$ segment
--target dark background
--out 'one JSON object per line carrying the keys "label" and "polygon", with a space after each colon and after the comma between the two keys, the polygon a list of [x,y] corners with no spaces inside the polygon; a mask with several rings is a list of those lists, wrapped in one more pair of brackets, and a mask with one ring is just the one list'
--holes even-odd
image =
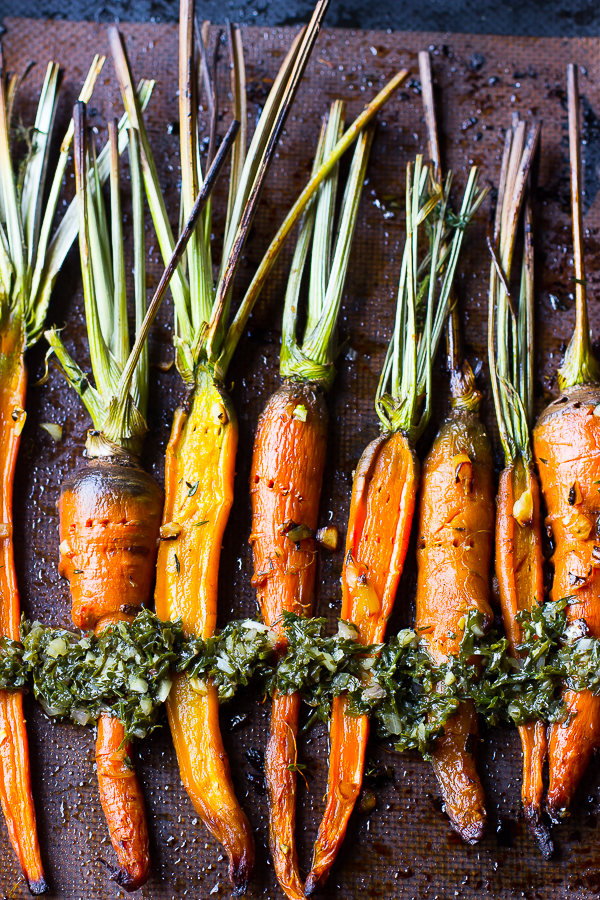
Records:
{"label": "dark background", "polygon": [[[326,26],[351,28],[436,31],[544,36],[594,36],[600,34],[600,3],[593,0],[472,0],[333,0],[326,21]],[[170,22],[178,19],[178,0],[0,0],[0,20],[9,15],[111,22],[115,20]],[[314,0],[197,0],[198,16],[221,24],[226,18],[245,24],[268,25],[289,25],[308,21]]]}

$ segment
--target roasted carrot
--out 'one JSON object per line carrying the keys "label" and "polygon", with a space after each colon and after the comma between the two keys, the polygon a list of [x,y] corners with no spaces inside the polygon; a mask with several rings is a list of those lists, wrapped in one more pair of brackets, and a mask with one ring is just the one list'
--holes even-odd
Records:
{"label": "roasted carrot", "polygon": [[[0,476],[1,525],[0,612],[0,635],[19,641],[20,604],[14,565],[12,508],[14,475],[22,428],[25,421],[26,371],[25,350],[39,339],[54,281],[66,254],[77,234],[72,215],[67,213],[53,240],[49,240],[73,134],[72,123],[63,141],[47,201],[43,204],[52,131],[61,83],[59,65],[48,63],[32,134],[31,151],[25,162],[22,185],[19,190],[10,148],[11,114],[18,77],[7,78],[0,49],[0,171],[3,238],[0,244]],[[38,840],[29,766],[28,744],[21,692],[0,691],[0,798],[11,841],[31,894],[41,894],[47,890]],[[82,99],[89,99],[105,58],[95,57],[81,92]]]}
{"label": "roasted carrot", "polygon": [[[358,139],[342,207],[337,236],[334,229],[338,173],[335,169],[325,182],[301,225],[286,295],[280,369],[284,383],[269,400],[259,420],[254,447],[250,483],[253,515],[251,541],[254,559],[254,585],[265,624],[277,630],[279,652],[285,651],[286,639],[281,620],[284,611],[310,616],[313,607],[316,566],[316,532],[326,452],[328,415],[325,392],[332,385],[336,354],[335,330],[372,136],[371,128]],[[301,697],[274,694],[270,733],[265,760],[265,773],[270,809],[270,847],[278,880],[286,895],[294,900],[305,896],[296,853],[295,828],[297,732]],[[323,127],[313,167],[315,173],[338,141],[343,130],[344,104],[336,101],[331,108],[327,125]],[[300,287],[309,252],[311,257],[307,320],[301,345],[296,339]]]}
{"label": "roasted carrot", "polygon": [[[464,231],[454,231],[438,296],[436,291],[451,177],[443,190],[420,156],[415,164],[408,167],[406,193],[407,236],[402,265],[394,337],[390,343],[376,398],[376,408],[383,427],[382,434],[366,448],[357,468],[353,486],[342,578],[342,618],[356,626],[359,640],[366,645],[382,640],[403,568],[414,514],[419,478],[419,464],[413,449],[430,416],[431,368],[447,312],[449,296]],[[305,894],[312,895],[328,876],[345,834],[348,821],[361,788],[369,729],[367,718],[348,715],[345,696],[334,700],[330,730],[330,758],[326,807],[314,850],[312,868],[306,880]],[[477,171],[472,169],[461,212],[465,225],[483,198],[476,189]],[[426,262],[418,264],[422,223],[430,226],[430,252]],[[425,307],[417,321],[419,289],[429,275]]]}
{"label": "roasted carrot", "polygon": [[[158,486],[136,461],[146,429],[144,418],[147,402],[147,350],[138,365],[133,385],[119,404],[120,376],[129,355],[122,220],[119,186],[119,160],[116,122],[110,125],[111,239],[109,235],[101,192],[90,187],[98,177],[98,166],[88,149],[85,104],[75,106],[75,170],[80,229],[80,251],[90,352],[96,387],[91,386],[75,362],[71,359],[55,329],[45,334],[67,380],[81,396],[95,424],[86,441],[87,461],[62,484],[58,503],[60,542],[60,573],[69,580],[72,599],[72,619],[79,628],[101,630],[119,617],[131,618],[150,596],[162,508],[162,494]],[[103,713],[98,724],[96,758],[101,801],[119,866],[111,877],[126,890],[138,889],[148,879],[150,864],[143,795],[130,759],[131,746],[119,719]],[[138,141],[132,128],[129,135],[135,250],[136,325],[139,329],[146,311],[143,230],[143,200]]]}
{"label": "roasted carrot", "polygon": [[[557,377],[561,396],[550,404],[538,420],[533,433],[534,454],[547,513],[546,521],[554,539],[552,600],[568,598],[567,621],[584,620],[591,636],[600,637],[599,573],[596,548],[597,538],[596,520],[600,511],[600,496],[597,487],[600,477],[600,462],[597,449],[600,435],[597,412],[600,401],[600,369],[592,354],[587,305],[583,244],[578,78],[576,66],[570,65],[567,72],[571,189],[576,296],[576,318],[574,332]],[[549,783],[546,806],[551,818],[556,821],[568,815],[569,807],[595,747],[600,743],[600,699],[589,691],[573,692],[565,687],[563,696],[566,706],[566,719],[549,727]]]}
{"label": "roasted carrot", "polygon": [[[479,416],[481,396],[475,386],[475,379],[468,363],[460,361],[456,352],[458,328],[456,306],[449,321],[454,334],[451,379],[452,409],[440,428],[424,464],[421,478],[417,546],[418,577],[416,599],[416,628],[434,662],[440,664],[458,653],[467,615],[472,609],[482,613],[484,629],[493,621],[489,586],[494,524],[494,479],[491,443]],[[475,765],[475,749],[479,723],[471,702],[461,705],[456,713],[446,724],[432,751],[431,761],[439,783],[446,812],[455,830],[468,843],[475,843],[483,837],[486,823],[485,796]]]}
{"label": "roasted carrot", "polygon": [[[534,267],[530,186],[532,165],[539,142],[540,125],[532,125],[526,138],[526,124],[516,118],[506,136],[493,238],[489,310],[489,359],[496,414],[506,465],[500,476],[496,506],[495,566],[504,625],[514,655],[524,635],[517,615],[542,603],[544,598],[539,485],[534,471],[529,432],[533,406],[533,273]],[[542,819],[543,769],[547,751],[546,725],[534,721],[519,725],[523,758],[522,801],[524,814],[545,858],[552,856],[553,848],[548,829]],[[506,291],[511,275],[518,226],[522,218],[524,237],[519,306],[516,310]]]}
{"label": "roasted carrot", "polygon": [[[489,604],[489,586],[493,525],[493,463],[490,441],[479,418],[480,395],[476,388],[472,370],[461,354],[457,302],[453,297],[453,307],[448,321],[451,410],[440,428],[424,463],[420,484],[417,549],[418,575],[416,601],[416,629],[434,662],[439,664],[458,653],[467,614],[474,609],[482,614],[485,629],[494,618]],[[468,843],[475,843],[483,836],[486,824],[485,795],[475,766],[475,749],[478,731],[478,718],[472,703],[464,703],[446,724],[431,753],[431,760],[442,794],[445,810],[455,831]],[[435,112],[430,55],[425,50],[419,54],[423,102],[428,130],[430,156],[439,176],[441,164]]]}

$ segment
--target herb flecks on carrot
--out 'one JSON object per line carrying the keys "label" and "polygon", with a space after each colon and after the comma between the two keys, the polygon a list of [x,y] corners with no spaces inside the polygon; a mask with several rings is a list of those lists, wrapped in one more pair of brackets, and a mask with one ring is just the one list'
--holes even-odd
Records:
{"label": "herb flecks on carrot", "polygon": [[[20,608],[13,558],[12,501],[14,474],[21,433],[25,420],[26,371],[24,353],[40,337],[52,289],[61,265],[77,233],[72,206],[50,239],[73,134],[72,122],[63,140],[48,194],[45,190],[52,132],[60,89],[61,78],[59,65],[51,61],[47,66],[31,138],[31,144],[18,178],[11,154],[10,138],[12,106],[19,79],[5,72],[0,47],[0,169],[3,236],[0,245],[0,486],[2,514],[0,545],[1,569],[0,635],[13,638],[18,635]],[[22,695],[0,692],[0,797],[11,840],[31,893],[39,894],[47,891],[36,830],[36,820],[30,782],[28,745],[22,706]],[[95,56],[80,95],[83,100],[89,99],[104,62],[104,57]]]}
{"label": "herb flecks on carrot", "polygon": [[[326,454],[328,413],[325,395],[335,376],[336,326],[372,137],[372,128],[359,136],[335,233],[335,217],[338,176],[337,166],[323,183],[316,198],[302,220],[286,292],[283,321],[280,372],[284,380],[263,411],[257,427],[250,481],[253,517],[251,538],[254,560],[254,585],[265,624],[278,629],[278,650],[283,653],[288,643],[281,616],[286,612],[309,616],[313,609],[317,546],[315,539]],[[265,771],[270,811],[270,847],[278,880],[288,899],[299,900],[305,895],[295,847],[295,817],[298,759],[297,741],[300,695],[285,696],[275,692],[273,699],[270,733],[265,759]],[[326,125],[322,128],[313,166],[313,176],[338,143],[344,124],[344,103],[333,102]],[[302,339],[297,335],[301,283],[309,256],[309,286],[306,322]]]}
{"label": "herb flecks on carrot", "polygon": [[[407,239],[402,262],[395,333],[388,350],[376,396],[376,409],[383,427],[383,434],[367,447],[357,468],[353,487],[342,581],[342,617],[356,625],[361,642],[381,641],[393,605],[406,554],[418,490],[419,464],[412,447],[428,422],[431,406],[431,367],[448,309],[450,291],[464,230],[455,230],[447,253],[442,254],[442,237],[446,229],[446,211],[451,178],[443,189],[419,156],[414,165],[408,166],[406,196]],[[306,881],[305,893],[311,896],[327,877],[343,841],[349,818],[361,788],[369,729],[367,716],[353,717],[345,713],[346,696],[334,699],[330,732],[331,745],[326,806],[314,850],[312,867]],[[476,171],[471,172],[459,221],[466,225],[484,196],[476,194]],[[429,227],[430,255],[419,261],[424,221]],[[446,266],[440,273],[442,258]]]}

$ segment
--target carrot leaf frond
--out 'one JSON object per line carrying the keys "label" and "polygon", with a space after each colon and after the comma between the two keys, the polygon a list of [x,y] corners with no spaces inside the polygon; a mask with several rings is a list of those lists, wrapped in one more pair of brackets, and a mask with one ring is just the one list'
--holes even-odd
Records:
{"label": "carrot leaf frond", "polygon": [[449,172],[443,187],[438,182],[433,167],[423,164],[422,156],[407,166],[406,201],[406,238],[401,267],[394,330],[385,359],[376,395],[376,410],[385,431],[403,431],[413,443],[427,426],[431,412],[432,368],[449,310],[451,291],[466,228],[487,194],[487,189],[478,189],[478,170],[474,166],[470,172],[459,215],[455,216],[448,207],[453,174]]}
{"label": "carrot leaf frond", "polygon": [[95,427],[100,430],[104,422],[105,411],[101,396],[97,390],[92,386],[89,376],[82,370],[68,352],[60,337],[57,329],[53,328],[45,331],[44,335],[49,344],[49,349],[47,353],[47,360],[51,353],[55,355],[64,376],[72,388],[78,393],[90,415]]}
{"label": "carrot leaf frond", "polygon": [[[52,288],[59,268],[77,233],[77,221],[75,216],[75,229],[63,230],[64,253],[53,258],[49,242],[73,134],[72,122],[63,141],[46,200],[46,188],[52,135],[62,79],[59,65],[53,61],[47,65],[33,127],[25,132],[27,152],[17,175],[11,142],[11,116],[17,88],[29,70],[20,79],[16,76],[8,77],[5,71],[0,50],[0,304],[2,314],[9,310],[18,310],[23,319],[27,346],[31,346],[41,335]],[[95,56],[80,95],[89,100],[105,57]],[[42,284],[42,274],[50,266],[50,276]]]}
{"label": "carrot leaf frond", "polygon": [[[122,211],[119,178],[119,131],[116,121],[110,124],[106,160],[110,181],[111,212],[109,220],[105,207],[99,161],[88,137],[85,102],[79,101],[74,109],[76,197],[79,220],[79,240],[86,318],[91,364],[95,386],[91,388],[87,377],[68,354],[55,329],[45,334],[69,383],[77,390],[92,417],[96,433],[88,448],[98,453],[113,452],[116,445],[127,452],[139,452],[146,429],[145,418],[148,399],[148,359],[146,342],[136,349],[135,363],[131,363],[131,375],[124,391],[121,384],[124,371],[131,359],[123,245]],[[134,300],[136,332],[142,332],[146,311],[144,217],[144,195],[139,132],[129,123],[128,143],[132,193],[134,261]]]}
{"label": "carrot leaf frond", "polygon": [[[283,377],[296,377],[320,382],[328,388],[335,376],[334,361],[337,354],[335,331],[369,153],[372,137],[372,129],[368,129],[359,136],[341,207],[337,236],[334,231],[338,168],[334,166],[313,199],[302,220],[286,293],[284,313],[280,370]],[[344,105],[338,100],[332,104],[327,125],[320,138],[313,166],[313,175],[321,167],[323,157],[331,155],[342,134]],[[307,317],[303,340],[298,342],[296,328],[302,275],[309,252],[311,256]]]}
{"label": "carrot leaf frond", "polygon": [[296,201],[273,239],[258,268],[230,325],[217,363],[216,370],[222,379],[225,373],[254,306],[288,236],[307,209],[317,191],[349,147],[356,141],[359,135],[409,74],[403,69],[391,79],[349,127],[338,141],[331,153],[312,176]]}
{"label": "carrot leaf frond", "polygon": [[[57,205],[63,177],[73,136],[73,121],[72,119],[61,148],[59,163],[56,170],[40,233],[36,267],[33,274],[28,333],[28,344],[34,343],[42,333],[50,297],[59,271],[70,248],[78,234],[79,222],[76,197],[70,204],[51,241],[50,237],[52,222]],[[88,102],[95,81],[104,61],[103,57],[95,59],[79,97],[84,102]],[[108,143],[98,155],[97,166],[101,184],[105,183],[109,176],[110,167],[109,148]],[[138,88],[139,107],[144,111],[150,100],[154,85],[152,81],[142,80]],[[126,149],[128,141],[127,127],[129,120],[126,113],[118,123],[118,146],[120,155]]]}

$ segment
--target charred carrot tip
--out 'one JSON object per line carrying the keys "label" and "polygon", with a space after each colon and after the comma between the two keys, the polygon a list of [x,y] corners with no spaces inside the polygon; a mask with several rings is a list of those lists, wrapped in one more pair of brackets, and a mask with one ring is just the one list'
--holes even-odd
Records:
{"label": "charred carrot tip", "polygon": [[238,859],[231,858],[229,866],[229,877],[233,887],[233,896],[239,896],[246,894],[253,871],[253,861],[248,854],[244,854]]}
{"label": "charred carrot tip", "polygon": [[29,891],[32,895],[40,895],[45,893],[50,889],[43,877],[34,881],[27,881],[28,885]]}
{"label": "charred carrot tip", "polygon": [[459,828],[453,824],[453,826],[464,842],[470,845],[473,845],[479,842],[484,837],[486,829],[486,818],[482,817],[481,819],[465,825]]}
{"label": "charred carrot tip", "polygon": [[320,884],[321,880],[320,876],[312,872],[310,872],[306,879],[305,886],[305,895],[309,897],[313,896],[316,892]]}
{"label": "charred carrot tip", "polygon": [[524,815],[529,829],[538,844],[542,857],[547,860],[551,859],[554,853],[554,847],[549,828],[543,820],[541,810],[534,807],[524,809]]}
{"label": "charred carrot tip", "polygon": [[146,883],[148,879],[148,873],[146,872],[140,877],[134,877],[128,872],[122,869],[114,871],[110,876],[110,880],[114,881],[118,886],[129,892],[136,891]]}
{"label": "charred carrot tip", "polygon": [[109,872],[109,879],[123,889],[129,892],[135,891],[142,887],[147,881],[149,876],[149,868],[144,868],[136,877],[126,870],[122,868],[115,867],[99,856],[96,860],[101,863]]}

